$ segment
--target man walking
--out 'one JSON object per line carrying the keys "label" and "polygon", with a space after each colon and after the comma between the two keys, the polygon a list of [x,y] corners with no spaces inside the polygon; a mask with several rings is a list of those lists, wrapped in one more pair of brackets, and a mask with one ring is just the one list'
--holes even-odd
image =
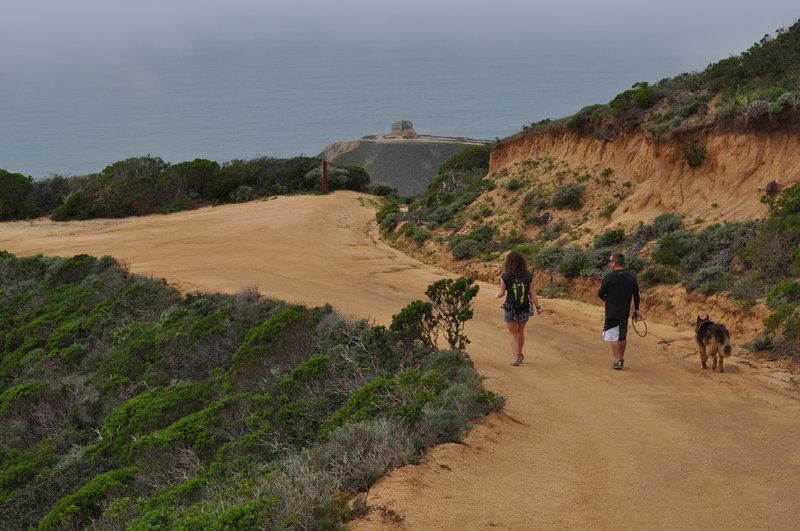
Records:
{"label": "man walking", "polygon": [[603,339],[610,342],[614,359],[612,368],[616,370],[623,370],[628,321],[632,299],[634,303],[634,319],[639,317],[640,294],[637,278],[632,274],[624,269],[624,255],[620,253],[614,253],[609,258],[609,263],[612,271],[604,276],[597,294],[605,303],[605,319],[603,331]]}

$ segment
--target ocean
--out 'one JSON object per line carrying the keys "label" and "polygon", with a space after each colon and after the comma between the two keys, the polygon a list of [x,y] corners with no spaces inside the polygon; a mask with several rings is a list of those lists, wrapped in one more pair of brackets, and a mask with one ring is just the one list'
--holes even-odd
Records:
{"label": "ocean", "polygon": [[568,116],[588,105],[605,103],[637,81],[653,82],[707,66],[706,58],[656,49],[645,50],[630,46],[570,47],[561,42],[549,47],[431,43],[375,46],[307,44],[290,46],[258,45],[225,47],[218,44],[173,52],[112,59],[81,58],[44,69],[19,66],[0,77],[0,169],[40,178],[56,174],[72,176],[98,172],[111,163],[131,157],[151,154],[173,164],[201,157],[219,162],[268,156],[317,155],[330,142],[388,133],[393,121],[410,120],[419,134],[493,140],[510,136],[531,122]]}

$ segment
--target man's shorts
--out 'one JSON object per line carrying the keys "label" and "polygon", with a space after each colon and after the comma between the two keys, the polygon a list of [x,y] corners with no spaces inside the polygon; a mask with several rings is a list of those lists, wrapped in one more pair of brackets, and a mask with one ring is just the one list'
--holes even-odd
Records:
{"label": "man's shorts", "polygon": [[606,319],[604,323],[603,334],[603,340],[608,341],[625,341],[627,336],[627,329],[628,319]]}

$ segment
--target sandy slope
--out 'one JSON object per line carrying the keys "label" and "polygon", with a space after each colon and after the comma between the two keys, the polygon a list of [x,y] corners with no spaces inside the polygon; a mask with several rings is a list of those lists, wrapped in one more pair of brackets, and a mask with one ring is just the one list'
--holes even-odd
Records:
{"label": "sandy slope", "polygon": [[[356,529],[550,529],[554,528],[631,529],[797,529],[798,521],[797,489],[800,484],[800,396],[797,386],[743,360],[731,359],[725,374],[699,370],[689,330],[651,323],[647,338],[631,338],[625,371],[612,371],[610,349],[599,340],[600,306],[561,300],[542,300],[546,312],[529,325],[526,363],[518,368],[510,366],[506,335],[492,286],[483,283],[467,333],[473,342],[468,349],[488,387],[508,397],[506,411],[481,420],[463,444],[438,446],[421,464],[394,471],[370,490],[368,502],[389,509],[402,517],[400,524],[390,524],[377,513],[351,526]],[[109,254],[125,260],[133,272],[163,278],[182,289],[233,292],[256,285],[262,294],[312,304],[330,302],[350,316],[368,316],[385,325],[402,306],[423,295],[426,285],[449,274],[420,263],[382,244],[374,228],[374,216],[357,194],[340,192],[326,197],[292,197],[148,218],[62,223],[46,221],[0,223],[0,247],[21,256],[36,254],[71,256],[78,253]]]}

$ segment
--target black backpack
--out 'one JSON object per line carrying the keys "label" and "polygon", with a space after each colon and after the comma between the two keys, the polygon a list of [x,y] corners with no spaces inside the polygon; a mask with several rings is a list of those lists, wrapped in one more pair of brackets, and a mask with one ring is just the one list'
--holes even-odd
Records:
{"label": "black backpack", "polygon": [[530,280],[527,284],[524,277],[522,278],[508,279],[511,281],[507,283],[507,290],[508,294],[504,308],[518,314],[531,311],[529,287]]}

